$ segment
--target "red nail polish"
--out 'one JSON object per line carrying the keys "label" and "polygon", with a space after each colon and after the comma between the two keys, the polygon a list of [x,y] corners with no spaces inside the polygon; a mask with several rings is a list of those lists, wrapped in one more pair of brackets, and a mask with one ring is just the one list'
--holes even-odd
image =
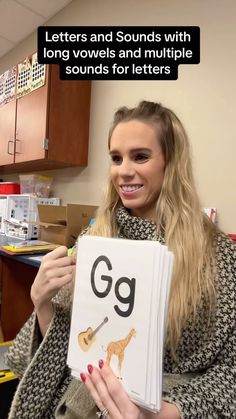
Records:
{"label": "red nail polish", "polygon": [[104,365],[104,362],[101,358],[99,361],[99,368],[102,369]]}
{"label": "red nail polish", "polygon": [[92,374],[93,370],[93,367],[90,363],[87,367],[89,374]]}
{"label": "red nail polish", "polygon": [[83,373],[81,373],[80,376],[83,383],[85,383],[86,379],[86,375]]}

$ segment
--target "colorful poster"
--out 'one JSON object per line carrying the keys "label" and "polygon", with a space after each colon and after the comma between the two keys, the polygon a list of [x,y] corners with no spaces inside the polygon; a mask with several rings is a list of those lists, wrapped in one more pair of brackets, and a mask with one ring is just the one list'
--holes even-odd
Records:
{"label": "colorful poster", "polygon": [[26,94],[30,93],[31,89],[32,66],[29,57],[28,56],[24,61],[24,62],[18,64],[17,86],[17,98],[24,96]]}
{"label": "colorful poster", "polygon": [[46,80],[46,65],[44,64],[39,64],[37,58],[37,52],[32,55],[32,70],[31,87],[31,91],[36,89],[39,88],[45,84]]}
{"label": "colorful poster", "polygon": [[5,86],[6,76],[6,72],[0,75],[0,105],[4,104],[5,102]]}
{"label": "colorful poster", "polygon": [[16,95],[16,77],[17,69],[15,65],[14,67],[9,70],[6,71],[5,90],[5,102],[8,102],[14,99]]}

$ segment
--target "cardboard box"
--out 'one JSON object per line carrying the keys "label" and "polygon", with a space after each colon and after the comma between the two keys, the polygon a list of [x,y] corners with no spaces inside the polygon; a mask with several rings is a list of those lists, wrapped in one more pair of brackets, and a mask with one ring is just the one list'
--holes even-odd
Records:
{"label": "cardboard box", "polygon": [[63,245],[70,247],[74,245],[76,239],[82,230],[89,225],[90,221],[95,215],[97,207],[95,206],[72,204],[67,204],[67,206],[42,205],[38,205],[38,209],[40,230],[40,240]]}

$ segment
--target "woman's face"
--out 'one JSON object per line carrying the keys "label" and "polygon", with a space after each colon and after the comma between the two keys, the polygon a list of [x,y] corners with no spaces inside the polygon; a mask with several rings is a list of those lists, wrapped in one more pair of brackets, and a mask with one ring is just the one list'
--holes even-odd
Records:
{"label": "woman's face", "polygon": [[165,161],[158,138],[158,126],[153,124],[143,122],[136,120],[118,123],[111,136],[110,147],[111,165],[110,170],[111,180],[124,206],[130,210],[132,215],[155,221],[156,215],[156,203],[162,187],[165,168]]}

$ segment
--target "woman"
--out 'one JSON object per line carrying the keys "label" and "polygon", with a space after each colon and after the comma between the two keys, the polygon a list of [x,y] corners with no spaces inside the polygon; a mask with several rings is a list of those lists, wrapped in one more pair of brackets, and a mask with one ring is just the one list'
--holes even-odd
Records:
{"label": "woman", "polygon": [[85,234],[134,239],[158,240],[168,245],[175,255],[175,260],[169,308],[167,337],[165,345],[163,402],[161,410],[157,415],[141,409],[129,400],[121,384],[116,378],[109,367],[101,360],[98,367],[89,365],[88,372],[81,375],[84,385],[72,379],[66,364],[66,358],[70,316],[70,298],[65,298],[65,287],[72,282],[74,266],[73,258],[67,256],[66,248],[61,247],[44,257],[31,291],[35,311],[16,339],[8,357],[8,361],[13,370],[22,378],[8,418],[63,418],[96,417],[97,406],[108,419],[140,419],[144,418],[177,419],[231,418],[236,417],[234,402],[235,382],[235,279],[236,253],[234,244],[203,215],[194,185],[188,139],[182,124],[172,111],[158,104],[143,101],[134,109],[121,108],[116,112],[109,136],[109,150],[111,162],[106,199],[99,210],[94,224]]}

